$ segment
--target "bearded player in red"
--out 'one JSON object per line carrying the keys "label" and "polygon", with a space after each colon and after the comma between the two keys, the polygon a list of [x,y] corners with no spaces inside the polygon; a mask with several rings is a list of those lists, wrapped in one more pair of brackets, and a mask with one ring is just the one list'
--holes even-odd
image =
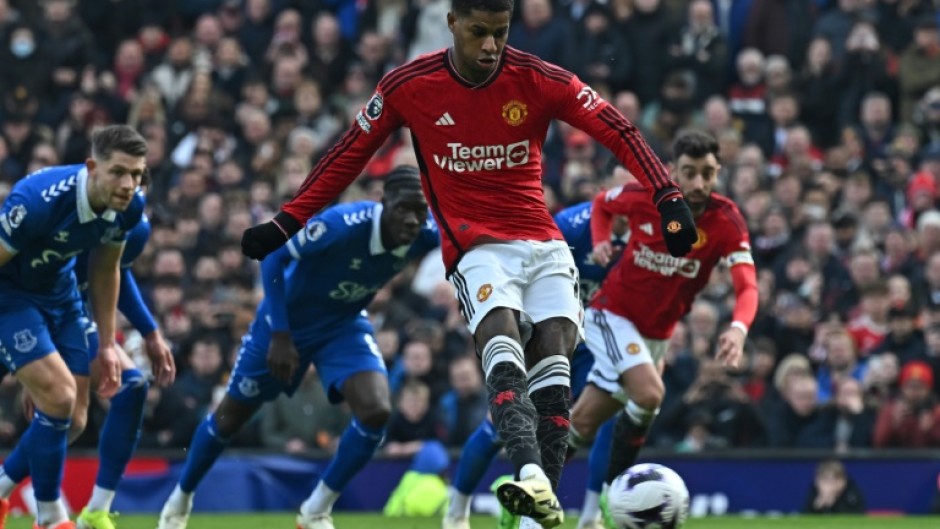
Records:
{"label": "bearded player in red", "polygon": [[[241,243],[245,255],[259,260],[278,247],[360,175],[368,160],[394,130],[409,127],[428,202],[441,231],[443,260],[483,363],[493,420],[517,474],[497,490],[499,501],[511,512],[533,518],[547,528],[563,522],[563,512],[553,492],[561,476],[569,425],[570,377],[569,358],[578,341],[582,311],[579,301],[577,269],[569,250],[544,203],[541,178],[541,150],[550,123],[557,117],[586,132],[610,149],[643,184],[645,201],[658,210],[671,256],[687,254],[697,237],[692,215],[677,186],[635,128],[593,90],[569,72],[506,45],[513,5],[512,0],[453,0],[446,20],[454,40],[454,47],[427,54],[388,73],[345,135],[317,164],[292,200],[269,222],[246,230]],[[534,325],[531,339],[524,343],[520,331],[521,320]]]}
{"label": "bearded player in red", "polygon": [[720,170],[717,141],[708,133],[690,130],[681,133],[674,142],[672,172],[694,216],[699,237],[686,257],[675,257],[666,252],[659,229],[658,214],[648,203],[645,190],[633,184],[609,190],[595,198],[591,224],[595,261],[603,267],[611,261],[612,249],[609,240],[614,215],[627,215],[632,235],[620,259],[595,295],[585,316],[586,343],[594,358],[594,367],[588,377],[588,383],[572,411],[570,444],[575,448],[591,441],[602,424],[621,411],[614,427],[611,455],[606,482],[610,482],[635,462],[650,425],[658,412],[665,391],[661,376],[662,358],[675,325],[688,312],[695,297],[707,283],[716,265],[723,259],[730,268],[736,299],[731,325],[719,336],[717,358],[735,367],[742,355],[744,342],[758,306],[758,288],[746,224],[734,202],[713,192]]}

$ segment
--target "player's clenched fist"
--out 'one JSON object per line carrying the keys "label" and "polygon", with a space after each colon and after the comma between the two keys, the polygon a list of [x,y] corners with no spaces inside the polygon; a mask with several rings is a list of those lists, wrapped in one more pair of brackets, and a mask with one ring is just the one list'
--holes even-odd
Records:
{"label": "player's clenched fist", "polygon": [[677,188],[664,188],[656,194],[654,201],[661,216],[662,236],[668,250],[673,257],[680,257],[686,255],[697,241],[698,236],[692,214],[688,205]]}
{"label": "player's clenched fist", "polygon": [[288,214],[280,211],[271,221],[251,227],[244,232],[241,241],[242,253],[251,259],[262,260],[269,254],[284,244],[295,233],[301,228],[301,224]]}

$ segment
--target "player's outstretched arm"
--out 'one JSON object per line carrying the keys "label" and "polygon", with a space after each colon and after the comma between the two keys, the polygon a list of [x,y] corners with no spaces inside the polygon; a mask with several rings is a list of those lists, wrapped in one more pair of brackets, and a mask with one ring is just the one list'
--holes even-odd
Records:
{"label": "player's outstretched arm", "polygon": [[147,355],[151,365],[151,371],[157,384],[165,387],[171,385],[175,379],[176,369],[174,358],[141,294],[136,281],[128,265],[121,268],[120,285],[117,308],[128,320],[144,339],[144,350]]}
{"label": "player's outstretched arm", "polygon": [[266,302],[268,306],[272,336],[267,357],[267,364],[272,376],[286,384],[290,383],[299,365],[299,356],[293,344],[289,329],[286,304],[286,290],[284,270],[292,258],[287,247],[281,247],[264,259],[261,264],[262,280]]}
{"label": "player's outstretched arm", "polygon": [[259,260],[281,246],[303,227],[304,223],[331,202],[359,176],[373,155],[393,131],[401,127],[404,121],[394,109],[394,102],[383,98],[382,93],[387,80],[395,71],[386,75],[380,83],[377,91],[361,111],[342,138],[325,154],[311,171],[292,199],[283,205],[280,212],[269,222],[247,229],[243,235],[241,244],[243,252],[246,256]]}
{"label": "player's outstretched arm", "polygon": [[737,367],[742,356],[744,345],[750,326],[753,322],[758,308],[758,289],[756,277],[756,269],[752,263],[740,263],[731,266],[731,273],[736,298],[732,322],[728,329],[719,337],[718,350],[715,358],[732,367]]}
{"label": "player's outstretched arm", "polygon": [[621,186],[598,194],[593,201],[590,223],[594,261],[601,266],[607,266],[613,257],[613,247],[611,241],[611,234],[614,214],[610,206],[614,197],[620,192]]}
{"label": "player's outstretched arm", "polygon": [[662,236],[671,255],[679,257],[688,253],[698,237],[692,214],[677,185],[671,179],[668,172],[635,126],[625,118],[596,92],[572,74],[569,83],[558,91],[556,97],[560,98],[559,118],[586,132],[613,152],[620,161],[639,182],[652,193],[654,203],[661,214]]}
{"label": "player's outstretched arm", "polygon": [[92,250],[89,259],[89,298],[93,317],[98,329],[99,347],[97,359],[100,376],[98,391],[103,397],[110,397],[119,389],[121,382],[121,365],[117,354],[115,341],[116,327],[116,313],[120,282],[120,261],[124,245],[123,243],[104,243]]}

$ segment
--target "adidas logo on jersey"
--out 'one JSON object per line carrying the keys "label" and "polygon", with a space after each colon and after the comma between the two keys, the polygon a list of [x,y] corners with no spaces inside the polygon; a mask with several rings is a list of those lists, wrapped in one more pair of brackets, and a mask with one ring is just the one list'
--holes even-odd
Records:
{"label": "adidas logo on jersey", "polygon": [[456,124],[453,119],[447,111],[435,122],[436,125],[441,126],[452,126]]}
{"label": "adidas logo on jersey", "polygon": [[639,226],[640,231],[641,231],[649,235],[653,235],[653,228],[651,223],[644,223]]}

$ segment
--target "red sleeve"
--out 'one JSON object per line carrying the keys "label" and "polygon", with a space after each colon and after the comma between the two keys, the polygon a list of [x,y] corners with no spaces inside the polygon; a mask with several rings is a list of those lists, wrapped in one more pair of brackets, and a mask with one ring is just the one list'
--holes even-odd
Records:
{"label": "red sleeve", "polygon": [[641,195],[645,201],[649,196],[642,187],[635,183],[612,188],[597,195],[593,202],[591,218],[591,226],[592,242],[594,246],[603,241],[611,241],[611,236],[613,219],[614,215],[623,215],[629,217],[631,212],[636,212],[636,201]]}
{"label": "red sleeve", "polygon": [[[568,123],[586,132],[613,152],[625,167],[641,182],[643,186],[654,194],[666,188],[676,188],[675,194],[679,193],[675,183],[670,178],[668,172],[649,146],[636,127],[620,114],[616,109],[573,74],[569,82],[558,95],[560,99],[558,117]],[[660,200],[673,196],[673,192],[660,197]]]}
{"label": "red sleeve", "polygon": [[609,241],[613,222],[613,214],[608,208],[609,201],[608,194],[614,191],[618,191],[622,188],[619,187],[599,193],[594,199],[592,209],[590,220],[590,224],[592,239],[592,247],[603,241]]}
{"label": "red sleeve", "polygon": [[343,136],[320,160],[309,174],[292,199],[283,205],[281,209],[302,224],[331,202],[361,174],[367,163],[392,132],[401,127],[404,121],[391,102],[383,97],[383,86],[397,71],[392,71],[384,77],[376,92],[356,117],[354,122]]}
{"label": "red sleeve", "polygon": [[756,277],[756,268],[752,265],[739,265],[731,267],[731,273],[735,295],[735,304],[733,312],[733,321],[737,321],[742,323],[749,328],[752,324],[758,308],[758,289]]}

